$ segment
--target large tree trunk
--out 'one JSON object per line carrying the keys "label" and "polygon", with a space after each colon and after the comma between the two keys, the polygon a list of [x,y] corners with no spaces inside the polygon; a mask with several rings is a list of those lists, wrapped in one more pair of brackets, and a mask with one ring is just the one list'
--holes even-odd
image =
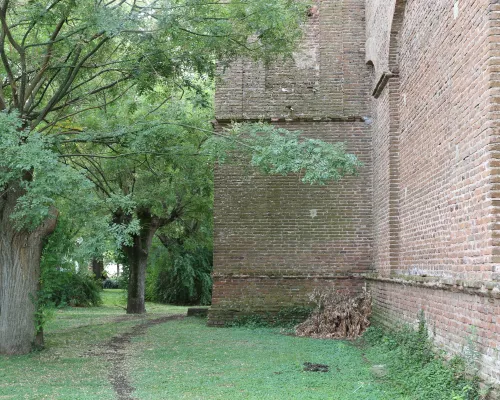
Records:
{"label": "large tree trunk", "polygon": [[146,312],[145,305],[145,290],[146,270],[149,253],[153,237],[160,225],[160,220],[152,216],[149,210],[140,210],[137,214],[141,226],[139,234],[134,235],[132,246],[123,246],[123,251],[128,258],[129,274],[127,314],[140,314]]}
{"label": "large tree trunk", "polygon": [[40,267],[40,260],[44,239],[55,230],[57,213],[53,209],[52,216],[45,221],[35,231],[16,230],[10,217],[14,210],[16,203],[22,192],[10,189],[0,199],[0,354],[25,354],[31,351],[34,346],[43,346],[43,334],[41,329],[37,330],[35,319],[37,293],[39,289]]}

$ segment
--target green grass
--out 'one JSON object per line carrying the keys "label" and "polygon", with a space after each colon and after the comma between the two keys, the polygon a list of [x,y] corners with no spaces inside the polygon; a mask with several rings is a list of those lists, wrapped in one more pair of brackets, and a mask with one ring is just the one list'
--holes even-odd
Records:
{"label": "green grass", "polygon": [[410,399],[421,400],[480,400],[486,397],[488,393],[488,387],[480,388],[476,365],[479,355],[477,351],[474,336],[470,337],[468,350],[462,356],[446,357],[444,353],[439,353],[429,338],[425,321],[422,314],[417,331],[405,326],[393,331],[385,331],[376,327],[370,327],[361,340],[364,344],[365,357],[374,363],[383,365],[386,372],[385,380],[403,393],[411,395]]}
{"label": "green grass", "polygon": [[[130,383],[136,390],[132,395],[138,399],[300,399],[379,400],[453,399],[453,395],[439,389],[445,384],[450,386],[450,371],[438,364],[429,364],[424,368],[415,364],[413,357],[400,358],[406,354],[394,340],[379,334],[377,340],[371,342],[367,339],[364,346],[343,341],[302,338],[282,334],[278,328],[249,329],[245,327],[219,328],[207,328],[204,319],[191,317],[152,326],[141,336],[133,337],[127,348],[127,358],[122,368]],[[113,336],[130,331],[136,324],[161,316],[186,313],[186,308],[147,303],[148,314],[144,316],[126,316],[124,292],[107,289],[103,294],[103,306],[95,308],[68,308],[58,311],[45,328],[46,349],[26,356],[0,357],[0,399],[115,399],[116,395],[108,379],[111,366],[99,353]],[[307,372],[302,369],[305,362],[330,365],[329,372]],[[373,364],[385,364],[389,376],[378,378],[371,373]]]}
{"label": "green grass", "polygon": [[[396,395],[391,386],[375,381],[370,372],[370,365],[364,362],[360,349],[347,342],[293,337],[280,334],[277,329],[209,328],[205,326],[205,321],[195,318],[189,318],[174,324],[152,327],[145,337],[140,337],[134,344],[139,355],[135,361],[132,374],[133,384],[137,389],[136,396],[141,399],[331,399],[341,400],[356,399],[376,400],[389,399],[393,400],[405,398]],[[327,373],[303,371],[303,362],[309,362],[329,365],[331,369]]]}
{"label": "green grass", "polygon": [[145,318],[152,318],[167,314],[185,313],[187,308],[151,304],[147,304],[148,316],[125,318],[125,297],[121,291],[106,290],[103,294],[103,306],[92,308],[67,308],[57,311],[55,317],[46,324],[45,333],[46,350],[24,356],[8,357],[0,357],[0,399],[104,399],[116,399],[115,394],[107,379],[109,365],[97,357],[89,355],[89,351],[97,349],[105,343],[114,335],[125,332]]}

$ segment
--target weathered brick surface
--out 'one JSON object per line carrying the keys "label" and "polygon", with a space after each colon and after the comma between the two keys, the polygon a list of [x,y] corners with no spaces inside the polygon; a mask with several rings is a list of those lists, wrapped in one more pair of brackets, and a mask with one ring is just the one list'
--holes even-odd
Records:
{"label": "weathered brick surface", "polygon": [[[369,271],[371,266],[371,197],[370,138],[369,131],[363,122],[327,122],[293,123],[279,124],[291,130],[300,129],[307,135],[346,143],[349,151],[359,154],[365,165],[358,176],[347,178],[340,183],[321,186],[312,186],[301,183],[298,176],[285,177],[281,176],[271,177],[232,167],[224,167],[217,171],[216,176],[214,222],[215,226],[214,249],[214,292],[210,319],[213,324],[221,323],[228,318],[224,310],[230,309],[239,313],[254,308],[256,299],[273,311],[276,305],[287,303],[276,299],[295,299],[292,304],[304,302],[314,285],[307,281],[317,282],[323,280],[334,282],[333,278],[355,276]],[[272,295],[265,293],[269,281],[273,288]],[[228,280],[236,279],[236,284],[222,284]],[[252,282],[252,290],[248,292],[247,280]],[[344,287],[347,280],[341,280],[338,287]],[[292,292],[287,284],[298,285]]]}
{"label": "weathered brick surface", "polygon": [[348,0],[338,1],[316,0],[317,10],[308,20],[301,49],[289,60],[280,61],[266,68],[248,61],[241,61],[235,64],[223,74],[224,83],[218,86],[216,93],[216,117],[220,120],[231,119],[235,120],[267,118],[322,118],[366,115],[368,105],[366,98],[367,69],[364,64],[365,55],[364,46],[365,39],[364,26],[365,13],[363,0]]}
{"label": "weathered brick surface", "polygon": [[[458,353],[471,335],[471,326],[476,326],[483,378],[496,383],[500,377],[500,330],[497,321],[500,309],[500,128],[500,5],[497,0],[318,0],[318,13],[311,17],[302,49],[291,61],[266,68],[241,61],[226,72],[226,83],[217,90],[217,116],[221,121],[265,118],[321,139],[342,140],[366,162],[360,176],[321,188],[300,185],[295,177],[266,178],[226,168],[217,172],[215,211],[215,276],[213,323],[229,318],[228,310],[258,310],[306,301],[305,294],[314,287],[333,284],[359,287],[360,281],[351,277],[364,274],[373,292],[375,317],[386,324],[415,321],[418,311],[424,310],[437,345]],[[371,126],[361,122],[372,120]]]}
{"label": "weathered brick surface", "polygon": [[428,328],[434,343],[439,347],[452,354],[463,354],[465,347],[469,345],[470,340],[478,339],[476,344],[482,354],[479,360],[481,373],[484,379],[490,383],[498,384],[500,377],[499,341],[500,327],[500,300],[483,293],[479,290],[475,293],[471,291],[461,291],[459,287],[451,287],[447,290],[417,286],[407,283],[403,284],[390,281],[386,282],[373,282],[370,286],[374,301],[374,320],[389,327],[396,327],[406,323],[416,327],[418,313],[423,310]]}
{"label": "weathered brick surface", "polygon": [[303,134],[348,143],[348,150],[365,156],[360,157],[365,164],[358,176],[346,178],[341,183],[322,186],[303,184],[298,176],[287,177],[279,176],[271,177],[227,167],[217,173],[215,196],[215,257],[216,273],[254,275],[254,274],[307,276],[312,274],[328,276],[342,274],[367,272],[370,267],[371,216],[370,197],[370,137],[363,123],[289,123],[280,125],[292,130],[302,129]]}
{"label": "weathered brick surface", "polygon": [[292,60],[277,63],[266,68],[242,60],[225,72],[223,84],[218,87],[216,97],[218,122],[264,119],[291,130],[300,130],[307,136],[346,144],[348,151],[356,153],[364,164],[358,177],[350,177],[338,183],[322,186],[312,186],[301,183],[299,176],[281,177],[268,177],[226,166],[217,171],[215,185],[214,292],[210,318],[210,324],[219,324],[243,312],[275,311],[288,304],[304,304],[314,287],[335,284],[339,287],[359,289],[361,281],[352,277],[371,270],[371,196],[371,140],[370,127],[362,121],[368,110],[368,69],[364,62],[364,0],[316,1],[317,9],[309,18],[302,47]]}

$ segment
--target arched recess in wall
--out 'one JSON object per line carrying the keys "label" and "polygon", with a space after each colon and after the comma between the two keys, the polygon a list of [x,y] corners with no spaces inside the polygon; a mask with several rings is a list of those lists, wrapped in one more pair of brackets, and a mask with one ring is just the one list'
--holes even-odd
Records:
{"label": "arched recess in wall", "polygon": [[404,20],[406,5],[406,0],[396,0],[395,8],[390,35],[389,58],[388,64],[391,75],[388,80],[387,89],[389,92],[389,108],[390,116],[389,139],[389,223],[390,241],[389,245],[390,253],[390,266],[393,273],[397,272],[400,267],[400,168],[400,156],[399,152],[401,127],[400,120],[400,104],[401,99],[400,88],[400,51],[401,37]]}

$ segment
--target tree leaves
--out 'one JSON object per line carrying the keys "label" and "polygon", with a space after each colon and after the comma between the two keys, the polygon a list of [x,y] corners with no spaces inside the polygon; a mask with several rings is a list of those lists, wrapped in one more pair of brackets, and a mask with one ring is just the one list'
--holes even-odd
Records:
{"label": "tree leaves", "polygon": [[49,216],[51,208],[55,203],[56,196],[66,196],[75,198],[81,198],[81,194],[91,186],[81,173],[59,162],[57,155],[49,148],[40,134],[27,136],[26,130],[21,129],[22,121],[13,113],[0,112],[0,160],[0,196],[11,190],[21,190],[23,194],[18,200],[15,213],[11,217],[19,228],[33,229]]}
{"label": "tree leaves", "polygon": [[303,138],[300,132],[293,132],[264,123],[246,124],[235,124],[223,131],[221,135],[212,137],[205,145],[205,151],[213,156],[219,163],[232,162],[242,163],[241,154],[250,160],[250,164],[265,174],[277,174],[282,175],[299,174],[304,183],[325,185],[328,181],[337,181],[347,175],[355,175],[362,164],[354,154],[347,153],[343,143],[331,143],[316,139]]}

